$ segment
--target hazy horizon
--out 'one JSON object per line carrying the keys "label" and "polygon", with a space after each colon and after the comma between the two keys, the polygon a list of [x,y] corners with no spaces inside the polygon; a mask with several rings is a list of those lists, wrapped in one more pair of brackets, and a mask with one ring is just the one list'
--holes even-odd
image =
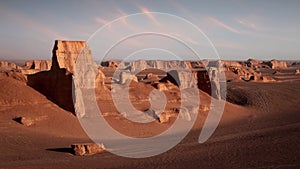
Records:
{"label": "hazy horizon", "polygon": [[[159,12],[172,14],[186,19],[194,24],[202,30],[212,42],[216,48],[222,60],[246,60],[250,58],[262,60],[269,60],[273,59],[282,60],[299,60],[300,48],[299,50],[300,40],[300,23],[299,19],[300,13],[300,1],[253,1],[235,0],[216,2],[218,1],[198,1],[194,0],[186,2],[182,1],[136,1],[132,0],[118,1],[50,1],[13,1],[0,1],[0,16],[1,20],[0,43],[0,60],[47,60],[51,59],[53,46],[56,39],[72,40],[88,40],[91,35],[101,27],[111,21],[121,17],[136,13],[146,13],[154,23],[159,18],[147,12]],[[124,24],[120,26],[121,31],[129,28],[138,30],[136,27],[132,28],[130,22],[124,21]],[[124,51],[118,50],[114,56],[120,55]],[[112,32],[109,36],[114,37],[116,33]],[[206,56],[210,54],[204,52],[200,54]]]}

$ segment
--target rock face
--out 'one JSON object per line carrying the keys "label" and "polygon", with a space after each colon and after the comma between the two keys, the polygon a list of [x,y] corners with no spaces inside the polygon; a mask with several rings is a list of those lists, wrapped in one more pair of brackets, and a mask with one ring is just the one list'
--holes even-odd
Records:
{"label": "rock face", "polygon": [[0,68],[4,68],[8,67],[8,62],[6,61],[0,61]]}
{"label": "rock face", "polygon": [[29,126],[34,125],[34,120],[30,118],[26,117],[19,117],[12,119],[19,123],[28,127]]}
{"label": "rock face", "polygon": [[242,66],[242,64],[238,62],[234,61],[222,61],[224,67],[227,68],[232,67],[241,68]]}
{"label": "rock face", "polygon": [[189,71],[185,70],[172,70],[168,72],[166,77],[161,80],[162,82],[166,82],[169,81],[176,85],[177,86],[183,89],[188,88],[192,88],[197,86],[197,83],[193,73]]}
{"label": "rock face", "polygon": [[6,61],[0,61],[0,71],[8,71],[17,69],[17,65],[14,63],[10,63]]}
{"label": "rock face", "polygon": [[248,67],[254,68],[258,68],[262,67],[263,63],[261,60],[252,59],[248,59],[245,63]]}
{"label": "rock face", "polygon": [[118,61],[105,61],[101,63],[101,66],[105,67],[114,68],[114,69],[118,68],[118,65],[122,62]]}
{"label": "rock face", "polygon": [[194,77],[195,77],[197,81],[197,85],[199,89],[209,94],[210,96],[211,94],[211,85],[208,72],[205,70],[200,70],[202,71],[198,71],[194,72]]}
{"label": "rock face", "polygon": [[141,71],[147,69],[151,68],[160,69],[166,71],[182,69],[188,69],[188,65],[186,65],[185,61],[169,60],[171,61],[155,60],[137,60],[139,61],[134,61],[129,63],[129,67],[131,68],[131,72]]}
{"label": "rock face", "polygon": [[64,41],[56,40],[53,48],[52,65],[50,71],[46,71],[37,73],[32,75],[28,75],[28,85],[32,87],[37,90],[59,106],[69,111],[74,112],[73,100],[72,93],[72,75],[74,71],[75,63],[80,53],[86,44],[85,42],[81,41]]}
{"label": "rock face", "polygon": [[199,68],[205,68],[205,66],[202,61],[188,61],[190,62],[186,63],[190,68],[198,69]]}
{"label": "rock face", "polygon": [[[261,77],[261,75],[255,71],[254,70],[252,67],[258,67],[256,64],[257,62],[254,63],[254,62],[248,60],[246,63],[249,61],[250,62],[247,66],[240,64],[224,64],[225,71],[227,74],[230,81],[235,80],[252,81],[256,81],[260,79]],[[229,75],[229,72],[232,72],[230,73],[236,76],[233,76]],[[259,67],[261,67],[260,65]]]}
{"label": "rock face", "polygon": [[82,51],[84,46],[86,46],[86,42],[84,41],[65,41],[57,40],[53,49],[53,60],[54,58],[57,62],[59,69],[65,69],[66,71],[66,73],[73,73],[74,71],[75,62],[76,62],[78,56]]}
{"label": "rock face", "polygon": [[124,71],[120,73],[120,79],[119,77],[120,81],[120,84],[124,84],[131,81],[132,80],[136,82],[138,82],[138,80],[136,76],[131,74],[130,72],[126,72]]}
{"label": "rock face", "polygon": [[33,63],[33,69],[37,69],[42,71],[49,70],[50,70],[52,65],[52,61],[50,60],[34,60]]}
{"label": "rock face", "polygon": [[167,113],[163,113],[159,115],[159,122],[162,123],[168,123],[171,116],[169,116],[171,115]]}
{"label": "rock face", "polygon": [[71,147],[74,153],[74,155],[82,156],[91,155],[104,152],[105,150],[104,146],[100,144],[92,143],[83,143],[79,144],[72,144]]}
{"label": "rock face", "polygon": [[264,63],[273,69],[278,69],[287,68],[287,63],[284,61],[272,60]]}
{"label": "rock face", "polygon": [[26,61],[25,63],[25,66],[21,67],[18,67],[18,69],[20,69],[23,74],[32,74],[42,71],[48,71],[50,70],[52,65],[52,61],[50,60],[34,60],[30,61]]}
{"label": "rock face", "polygon": [[218,73],[219,73],[217,68],[211,67],[208,72],[209,74],[210,79],[211,83],[211,96],[215,98],[216,99],[220,100],[221,99],[220,88],[220,83],[219,79],[218,75],[219,77]]}

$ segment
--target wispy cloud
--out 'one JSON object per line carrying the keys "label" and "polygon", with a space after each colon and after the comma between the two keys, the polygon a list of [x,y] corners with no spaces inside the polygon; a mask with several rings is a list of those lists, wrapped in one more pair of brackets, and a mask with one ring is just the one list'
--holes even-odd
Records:
{"label": "wispy cloud", "polygon": [[107,20],[97,16],[96,18],[95,16],[95,21],[100,24],[103,25],[107,24],[109,22]]}
{"label": "wispy cloud", "polygon": [[135,28],[131,25],[128,23],[126,16],[128,16],[128,14],[120,9],[116,10],[118,11],[118,17],[122,17],[121,20],[123,24],[123,25],[132,30],[135,30]]}
{"label": "wispy cloud", "polygon": [[209,17],[208,19],[217,26],[218,26],[227,30],[234,33],[238,34],[242,33],[240,31],[232,27],[217,19],[212,17]]}
{"label": "wispy cloud", "polygon": [[150,11],[147,7],[139,6],[138,6],[141,12],[147,15],[149,19],[151,19],[156,25],[160,25],[160,24],[155,17],[156,16],[152,14],[154,13],[150,13],[153,11]]}
{"label": "wispy cloud", "polygon": [[255,31],[262,31],[265,29],[257,23],[248,19],[244,19],[244,18],[242,19],[240,18],[235,20],[241,25],[247,28],[249,28]]}

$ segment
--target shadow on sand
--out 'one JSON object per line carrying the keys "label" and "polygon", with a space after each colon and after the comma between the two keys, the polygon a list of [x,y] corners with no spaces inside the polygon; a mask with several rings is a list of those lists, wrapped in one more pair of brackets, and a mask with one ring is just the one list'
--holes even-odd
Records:
{"label": "shadow on sand", "polygon": [[49,148],[45,150],[50,151],[65,153],[68,153],[73,155],[74,154],[74,150],[71,148]]}

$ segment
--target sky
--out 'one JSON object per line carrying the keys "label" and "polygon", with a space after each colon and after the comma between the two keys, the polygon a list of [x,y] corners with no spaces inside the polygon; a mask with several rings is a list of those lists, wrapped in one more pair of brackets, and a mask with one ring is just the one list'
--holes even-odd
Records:
{"label": "sky", "polygon": [[[300,60],[300,1],[296,0],[283,1],[279,0],[230,0],[226,1],[176,0],[142,0],[138,1],[132,0],[107,1],[97,0],[80,0],[64,1],[54,0],[50,1],[42,0],[11,0],[7,1],[1,0],[0,5],[0,60],[51,59],[53,46],[56,39],[71,40],[91,40],[91,44],[97,38],[104,43],[111,43],[116,42],[122,38],[122,31],[133,33],[144,31],[153,26],[153,30],[165,33],[169,32],[176,37],[201,50],[199,54],[203,58],[213,55],[204,49],[212,48],[209,42],[214,46],[221,59],[230,60],[244,60],[251,58],[267,60],[271,59],[292,60]],[[162,53],[177,54],[179,58],[190,53],[177,52],[178,44],[174,43],[170,38],[156,35],[152,37],[144,35],[136,38],[132,38],[115,48],[110,54],[112,58],[127,57],[123,55],[149,54],[150,49],[154,49],[152,53],[157,53],[158,57],[164,57]],[[203,34],[196,35],[191,33],[192,29],[180,20],[168,23],[168,19],[158,14],[165,13],[183,18],[201,30]],[[138,18],[127,17],[137,13],[142,13],[144,17]],[[97,34],[97,30],[104,26],[107,31],[103,37],[104,31]],[[105,52],[105,45],[98,44],[100,50]],[[118,24],[110,24],[114,20],[118,20]],[[210,40],[205,41],[204,35]],[[157,50],[160,46],[161,50]]]}

